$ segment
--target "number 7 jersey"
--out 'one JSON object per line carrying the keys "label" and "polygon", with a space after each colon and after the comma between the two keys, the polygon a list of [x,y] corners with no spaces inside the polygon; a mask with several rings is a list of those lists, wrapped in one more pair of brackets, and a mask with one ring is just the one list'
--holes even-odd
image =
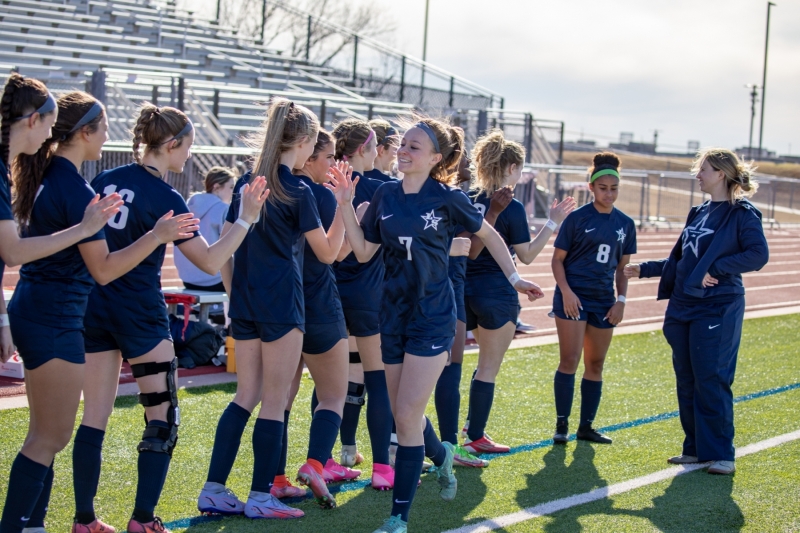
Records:
{"label": "number 7 jersey", "polygon": [[385,267],[384,295],[381,307],[381,334],[423,337],[453,336],[456,324],[454,292],[448,275],[449,251],[455,229],[460,226],[470,233],[476,233],[481,227],[483,219],[462,190],[443,185],[429,177],[417,194],[404,194],[401,181],[387,182],[378,188],[361,223],[366,241],[382,245]]}
{"label": "number 7 jersey", "polygon": [[[584,309],[588,311],[605,312],[615,302],[614,283],[616,269],[623,255],[636,254],[636,230],[634,221],[615,207],[610,214],[599,213],[591,202],[577,209],[564,220],[554,244],[555,248],[565,250],[567,254],[564,264],[567,281],[571,289],[579,298]],[[557,286],[556,291],[562,292]]]}
{"label": "number 7 jersey", "polygon": [[[90,295],[86,316],[84,322],[86,326],[139,337],[153,337],[169,331],[166,307],[161,289],[161,270],[166,250],[166,244],[161,244],[139,264],[126,274],[104,286],[96,285]],[[104,197],[115,192],[120,194],[124,202],[116,216],[107,223],[105,234],[110,253],[127,247],[152,230],[159,219],[171,210],[177,215],[190,212],[186,203],[180,194],[167,183],[151,174],[140,165],[134,163],[100,173],[92,182],[92,187]],[[174,241],[176,246],[190,239]]]}

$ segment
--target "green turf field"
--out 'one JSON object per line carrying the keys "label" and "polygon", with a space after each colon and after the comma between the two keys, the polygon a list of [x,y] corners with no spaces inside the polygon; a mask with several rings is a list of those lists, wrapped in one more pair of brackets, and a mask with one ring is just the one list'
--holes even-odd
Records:
{"label": "green turf field", "polygon": [[[615,440],[611,447],[572,442],[563,448],[541,443],[552,436],[554,420],[552,377],[558,361],[556,345],[509,352],[499,379],[495,403],[487,431],[498,441],[517,447],[534,444],[513,455],[494,459],[487,470],[458,469],[459,491],[454,503],[440,501],[434,475],[424,475],[411,512],[410,531],[422,533],[452,529],[664,470],[667,456],[680,453],[682,435],[677,417],[666,417],[608,433]],[[498,530],[508,532],[639,531],[643,532],[800,531],[800,441],[794,441],[739,459],[735,477],[710,476],[700,470]],[[218,416],[232,397],[234,385],[184,390],[181,395],[183,419],[180,437],[158,513],[174,529],[202,533],[221,531],[371,532],[390,511],[391,495],[359,487],[336,494],[339,509],[323,512],[310,501],[296,504],[306,512],[306,518],[288,522],[255,522],[242,518],[187,521],[196,515],[196,499],[205,477]],[[800,387],[750,399],[747,395],[800,383],[800,315],[746,321],[733,395],[746,398],[736,405],[736,445],[740,447],[800,429]],[[599,428],[674,412],[677,407],[669,349],[660,332],[616,337],[606,366],[604,396],[596,422]],[[118,528],[124,528],[132,508],[136,479],[136,447],[142,431],[142,411],[133,398],[119,399],[106,439],[97,515]],[[56,478],[48,521],[49,532],[68,531],[72,515],[71,448],[56,458]],[[291,418],[288,474],[293,474],[305,459],[312,381],[305,378]],[[0,427],[4,428],[0,456],[4,492],[8,469],[23,440],[27,424],[27,409],[0,411]],[[251,465],[251,422],[229,484],[243,499],[249,489]],[[462,410],[465,415],[469,376],[476,363],[475,354],[466,356],[462,393]],[[362,450],[370,454],[364,418],[358,435]],[[432,401],[428,413],[436,425]],[[574,416],[580,407],[576,397]]]}

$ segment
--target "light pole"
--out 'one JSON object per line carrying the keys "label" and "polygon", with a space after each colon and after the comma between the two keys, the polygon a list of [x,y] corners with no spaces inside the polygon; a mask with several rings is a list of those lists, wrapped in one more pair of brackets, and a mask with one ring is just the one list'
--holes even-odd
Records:
{"label": "light pole", "polygon": [[754,124],[754,120],[756,112],[756,104],[758,101],[758,86],[755,84],[748,84],[744,87],[752,89],[750,93],[751,101],[751,114],[750,127],[748,147],[748,158],[752,159],[753,135]]}
{"label": "light pole", "polygon": [[765,104],[766,81],[768,50],[769,35],[770,21],[771,7],[777,5],[772,2],[768,2],[767,20],[766,31],[764,64],[761,91],[761,108],[758,154],[761,158],[763,142],[764,108]]}
{"label": "light pole", "polygon": [[425,63],[427,59],[427,50],[428,30],[429,8],[429,0],[426,0],[425,9],[424,29],[423,44],[423,51],[422,56],[423,62],[421,74],[420,97],[420,103],[422,103],[422,95],[424,90],[425,70]]}

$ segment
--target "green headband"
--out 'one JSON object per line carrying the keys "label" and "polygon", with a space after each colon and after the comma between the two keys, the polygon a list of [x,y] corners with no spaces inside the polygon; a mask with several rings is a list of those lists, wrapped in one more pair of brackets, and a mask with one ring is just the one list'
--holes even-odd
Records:
{"label": "green headband", "polygon": [[619,179],[620,177],[619,173],[613,169],[605,169],[597,172],[592,175],[590,179],[590,183],[593,183],[597,179],[605,175],[613,175]]}

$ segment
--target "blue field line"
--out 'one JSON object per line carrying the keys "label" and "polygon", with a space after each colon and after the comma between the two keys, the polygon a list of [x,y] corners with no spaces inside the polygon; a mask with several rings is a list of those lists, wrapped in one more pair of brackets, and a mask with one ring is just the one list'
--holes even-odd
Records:
{"label": "blue field line", "polygon": [[[599,432],[608,433],[679,417],[678,410],[599,428]],[[481,456],[489,461],[506,458],[512,455],[546,447],[554,445],[552,438],[511,448],[510,452],[503,454],[496,454]],[[734,398],[733,402],[738,403],[774,395],[800,388],[800,382],[752,393]],[[223,520],[223,516],[197,516],[176,520],[164,525],[169,529],[182,529],[208,522]],[[363,480],[331,486],[329,490],[333,494],[363,489],[370,486],[371,482],[367,480]],[[310,494],[308,498],[296,498],[281,500],[287,503],[298,503],[310,498]],[[573,434],[568,437],[572,442],[577,437]]]}

